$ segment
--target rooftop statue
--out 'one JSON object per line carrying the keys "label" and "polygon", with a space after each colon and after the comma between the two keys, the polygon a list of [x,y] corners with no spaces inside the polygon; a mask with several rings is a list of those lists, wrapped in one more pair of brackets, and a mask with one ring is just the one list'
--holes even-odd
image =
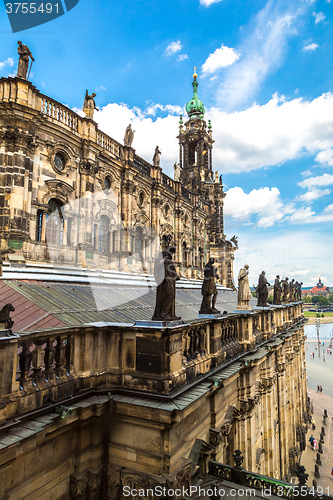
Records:
{"label": "rooftop statue", "polygon": [[282,302],[287,302],[289,301],[290,289],[288,281],[290,279],[287,277],[283,280],[282,281]]}
{"label": "rooftop statue", "polygon": [[277,274],[274,285],[274,289],[273,304],[278,305],[282,304],[281,303],[281,297],[282,289],[281,285],[280,276],[278,275]]}
{"label": "rooftop statue", "polygon": [[292,302],[294,301],[296,288],[295,283],[295,279],[292,279],[290,283],[290,288],[289,301]]}
{"label": "rooftop statue", "polygon": [[297,281],[296,296],[296,300],[301,301],[302,299],[302,292],[301,290],[303,282],[298,283]]}
{"label": "rooftop statue", "polygon": [[167,250],[160,253],[155,261],[154,268],[154,276],[157,284],[156,297],[156,302],[154,314],[151,320],[158,321],[168,321],[179,320],[182,318],[175,316],[175,289],[176,287],[175,282],[180,279],[176,271],[172,258],[175,253],[176,249],[174,246],[169,246]]}
{"label": "rooftop statue", "polygon": [[[27,75],[29,63],[29,59],[31,59],[31,64],[32,65],[33,60],[34,62],[35,60],[32,55],[30,49],[25,45],[23,45],[21,41],[18,41],[18,46],[17,50],[19,55],[18,69],[17,73],[17,77],[24,78],[22,79],[27,79]],[[30,67],[30,68],[28,76],[29,79],[30,69],[31,71],[31,66]]]}
{"label": "rooftop statue", "polygon": [[267,286],[269,286],[270,285],[267,280],[265,276],[265,271],[261,271],[263,272],[259,275],[258,287],[257,285],[258,301],[257,306],[259,307],[263,307],[267,306],[268,292]]}
{"label": "rooftop statue", "polygon": [[180,172],[181,172],[180,168],[180,164],[177,162],[175,162],[174,165],[174,181],[175,181],[179,182],[180,180]]}
{"label": "rooftop statue", "polygon": [[129,124],[126,129],[125,131],[124,140],[124,146],[127,147],[131,147],[133,142],[134,136],[135,131],[133,130],[131,124]]}
{"label": "rooftop statue", "polygon": [[153,158],[153,164],[155,167],[159,167],[160,165],[160,159],[161,151],[160,151],[158,146],[156,146]]}
{"label": "rooftop statue", "polygon": [[216,301],[218,293],[215,281],[218,277],[216,269],[213,264],[215,263],[215,258],[211,257],[205,267],[204,272],[204,278],[201,291],[203,296],[201,307],[199,313],[202,314],[211,314],[220,313],[220,311],[215,308]]}
{"label": "rooftop statue", "polygon": [[240,269],[238,276],[238,298],[237,309],[244,310],[251,310],[249,303],[251,296],[251,292],[249,284],[249,265],[244,265],[244,267]]}
{"label": "rooftop statue", "polygon": [[9,253],[15,253],[15,250],[11,247],[7,249],[1,249],[0,252],[0,276],[2,276],[2,267],[3,261],[2,256]]}
{"label": "rooftop statue", "polygon": [[0,330],[3,329],[11,329],[14,323],[14,319],[13,321],[10,316],[10,312],[14,312],[16,310],[15,309],[11,303],[6,303],[8,304],[4,305],[0,311]]}
{"label": "rooftop statue", "polygon": [[94,98],[96,97],[96,93],[92,93],[91,95],[88,94],[88,90],[86,90],[86,93],[83,106],[83,111],[85,112],[86,118],[93,119],[94,112],[95,108],[97,111],[97,107],[96,107]]}

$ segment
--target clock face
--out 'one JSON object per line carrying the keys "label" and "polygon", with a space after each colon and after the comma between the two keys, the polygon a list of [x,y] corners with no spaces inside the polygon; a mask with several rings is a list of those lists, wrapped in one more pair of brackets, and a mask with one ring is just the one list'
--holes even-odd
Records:
{"label": "clock face", "polygon": [[54,159],[55,165],[58,170],[61,171],[64,169],[65,165],[65,160],[63,156],[59,153],[56,153]]}

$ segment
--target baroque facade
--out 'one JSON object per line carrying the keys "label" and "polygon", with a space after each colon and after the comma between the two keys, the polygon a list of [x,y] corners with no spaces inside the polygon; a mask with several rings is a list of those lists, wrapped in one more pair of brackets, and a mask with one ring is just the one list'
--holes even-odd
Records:
{"label": "baroque facade", "polygon": [[[269,482],[268,476],[287,481],[294,476],[301,453],[304,449],[307,417],[307,398],[302,304],[297,303],[243,314],[239,313],[212,320],[194,320],[178,327],[152,328],[121,323],[109,323],[24,332],[0,338],[0,498],[26,500],[92,500],[156,499],[175,500],[180,497],[171,493],[160,495],[157,487],[173,490],[194,485],[212,471],[219,470],[216,480],[226,478],[236,450],[241,450],[244,456],[243,468],[252,472],[253,487],[261,487]],[[140,488],[151,493],[137,494],[128,492]]]}
{"label": "baroque facade", "polygon": [[179,175],[175,164],[175,180],[163,173],[158,156],[151,164],[137,155],[131,145],[122,145],[99,130],[92,118],[83,118],[58,102],[42,94],[29,81],[17,78],[0,78],[0,230],[1,248],[14,247],[16,252],[15,256],[8,255],[9,261],[40,262],[131,271],[152,272],[152,262],[157,253],[171,241],[176,247],[176,266],[183,277],[196,277],[201,275],[205,262],[211,257],[215,258],[221,285],[233,288],[233,254],[237,247],[237,239],[228,241],[224,233],[223,218],[223,192],[222,178],[213,173],[212,153],[213,141],[211,123],[204,120],[204,107],[197,95],[198,82],[195,73],[193,83],[193,97],[187,105],[188,119],[185,124],[181,116],[178,136],[180,148]]}

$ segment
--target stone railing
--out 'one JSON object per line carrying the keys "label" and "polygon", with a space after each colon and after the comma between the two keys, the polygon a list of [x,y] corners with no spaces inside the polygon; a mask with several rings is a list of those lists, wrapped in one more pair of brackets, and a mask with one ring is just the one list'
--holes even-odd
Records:
{"label": "stone railing", "polygon": [[121,156],[120,149],[121,151],[121,146],[114,140],[110,137],[104,133],[100,131],[97,131],[97,144],[104,149],[116,157],[120,157]]}
{"label": "stone railing", "polygon": [[[296,472],[299,482],[298,484],[294,484],[284,481],[245,470],[242,466],[231,466],[213,461],[209,461],[208,471],[210,475],[223,481],[229,481],[233,483],[233,487],[242,491],[242,495],[246,492],[247,497],[279,497],[293,499],[299,497],[308,500],[316,498],[317,499],[321,498],[327,500],[333,498],[324,492],[328,492],[328,488],[318,487],[309,488],[306,484],[305,469],[301,467]],[[258,489],[258,493],[254,492]],[[223,489],[223,485],[220,487]]]}
{"label": "stone railing", "polygon": [[189,201],[191,198],[191,194],[189,190],[187,190],[183,185],[181,188],[181,192],[182,196],[188,199]]}
{"label": "stone railing", "polygon": [[75,131],[78,131],[78,121],[81,119],[79,115],[76,114],[68,108],[55,101],[48,97],[40,94],[41,102],[41,107],[40,111],[45,115],[58,121]]}
{"label": "stone railing", "polygon": [[[41,332],[34,332],[0,337],[0,424],[4,417],[14,416],[18,410],[23,413],[27,403],[35,408],[42,406],[46,399],[59,401],[93,388],[97,389],[103,385],[167,394],[200,376],[209,375],[211,368],[221,366],[225,362],[229,362],[255,348],[256,340],[252,333],[253,317],[258,316],[257,329],[264,342],[275,336],[272,319],[272,310],[250,314],[233,314],[214,319],[201,319],[175,327],[157,328],[142,325],[106,324],[100,327],[89,326],[58,328]],[[281,332],[297,333],[303,321],[301,308],[297,305],[290,305],[275,311],[278,315],[285,309],[291,309],[291,320],[281,325]]]}
{"label": "stone railing", "polygon": [[172,179],[166,175],[167,174],[162,173],[162,184],[168,188],[169,190],[174,191],[174,183],[173,179]]}
{"label": "stone railing", "polygon": [[136,155],[134,155],[134,166],[139,169],[142,173],[148,177],[152,176],[151,175],[151,165],[140,157]]}

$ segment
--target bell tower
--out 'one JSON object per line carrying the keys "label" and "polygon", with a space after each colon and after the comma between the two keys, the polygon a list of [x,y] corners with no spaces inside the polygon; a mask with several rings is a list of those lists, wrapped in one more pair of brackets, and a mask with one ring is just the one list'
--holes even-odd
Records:
{"label": "bell tower", "polygon": [[212,163],[212,146],[214,142],[212,138],[212,127],[209,119],[207,128],[207,122],[204,120],[205,108],[198,96],[198,85],[196,68],[194,68],[193,80],[192,84],[193,90],[193,95],[190,101],[186,105],[186,111],[188,115],[188,119],[184,124],[182,115],[180,116],[179,127],[179,160],[182,184],[188,189],[193,192],[200,192],[201,184],[207,180],[213,180]]}

